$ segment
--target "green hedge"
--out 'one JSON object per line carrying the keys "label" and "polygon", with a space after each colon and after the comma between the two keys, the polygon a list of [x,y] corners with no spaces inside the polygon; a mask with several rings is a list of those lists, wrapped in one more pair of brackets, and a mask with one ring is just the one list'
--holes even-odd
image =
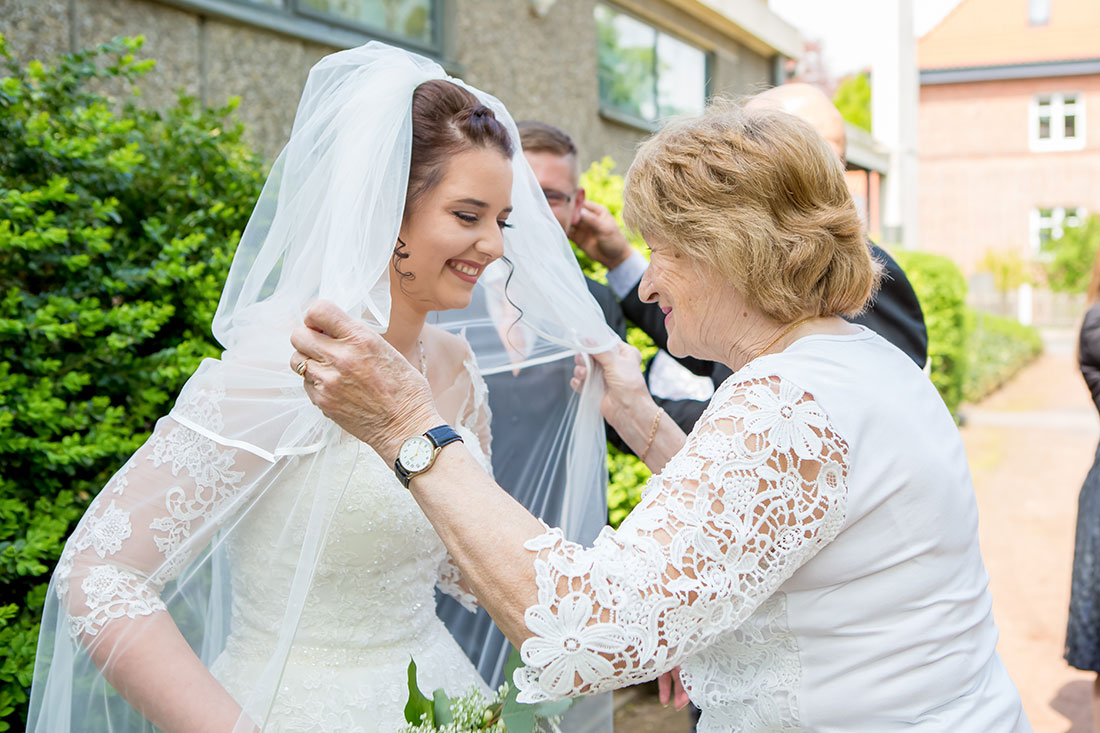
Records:
{"label": "green hedge", "polygon": [[236,242],[262,185],[261,163],[242,142],[240,126],[228,121],[232,106],[204,111],[186,97],[166,112],[138,108],[134,98],[108,100],[89,88],[129,88],[153,63],[134,59],[141,40],[119,40],[91,51],[63,57],[50,67],[35,61],[21,69],[11,58],[0,35],[0,213],[0,537],[0,730],[22,729],[46,585],[65,538],[103,483],[145,439],[155,419],[166,411],[183,382],[202,358],[220,352],[208,329]]}
{"label": "green hedge", "polygon": [[965,280],[957,265],[946,257],[923,252],[901,251],[893,253],[916,292],[922,308],[928,333],[930,372],[931,379],[950,411],[955,414],[962,399],[968,364],[968,338],[969,330],[965,302],[967,288]]}
{"label": "green hedge", "polygon": [[1033,327],[1024,325],[1013,319],[968,309],[968,320],[971,325],[969,337],[970,362],[963,390],[964,399],[969,402],[976,402],[995,391],[1042,352],[1043,345],[1039,331]]}

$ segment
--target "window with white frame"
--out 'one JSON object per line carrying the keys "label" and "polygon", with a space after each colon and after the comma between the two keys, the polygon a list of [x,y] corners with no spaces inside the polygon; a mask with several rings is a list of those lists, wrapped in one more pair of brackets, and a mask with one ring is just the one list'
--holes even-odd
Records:
{"label": "window with white frame", "polygon": [[1057,241],[1063,236],[1065,229],[1078,226],[1084,222],[1086,211],[1081,207],[1040,207],[1032,210],[1030,218],[1031,242],[1032,253],[1035,258],[1040,259],[1047,255],[1047,248],[1050,242]]}
{"label": "window with white frame", "polygon": [[1075,92],[1059,92],[1034,95],[1031,100],[1029,131],[1030,149],[1037,152],[1052,151],[1079,150],[1085,146],[1085,105],[1083,95]]}
{"label": "window with white frame", "polygon": [[684,114],[696,114],[703,111],[707,94],[708,53],[703,50],[658,29],[635,17],[603,3],[596,3],[595,16],[597,30],[599,98],[601,110],[646,124],[652,124],[665,117]]}

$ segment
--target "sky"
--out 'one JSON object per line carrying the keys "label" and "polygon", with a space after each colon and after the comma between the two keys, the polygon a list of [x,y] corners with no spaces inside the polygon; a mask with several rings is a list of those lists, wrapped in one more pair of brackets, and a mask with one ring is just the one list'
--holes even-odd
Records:
{"label": "sky", "polygon": [[[826,62],[832,75],[837,77],[869,66],[875,54],[875,41],[883,36],[876,32],[876,7],[895,0],[769,0],[768,4],[773,11],[798,28],[806,39],[822,41]],[[932,28],[962,0],[911,0],[914,10],[914,32],[918,38]]]}

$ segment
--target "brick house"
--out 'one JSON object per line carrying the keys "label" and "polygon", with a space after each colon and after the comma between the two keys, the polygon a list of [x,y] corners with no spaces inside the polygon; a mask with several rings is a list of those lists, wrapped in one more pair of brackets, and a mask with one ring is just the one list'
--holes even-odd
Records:
{"label": "brick house", "polygon": [[[256,145],[271,159],[285,142],[309,67],[326,53],[379,39],[434,57],[453,74],[501,98],[516,119],[537,118],[562,126],[576,137],[583,162],[610,153],[624,170],[636,145],[668,114],[701,110],[707,96],[721,94],[742,95],[773,84],[784,60],[801,52],[799,33],[769,9],[765,0],[365,0],[0,0],[0,29],[18,59],[44,58],[96,44],[118,35],[145,35],[145,54],[158,60],[157,70],[142,85],[151,104],[168,104],[180,88],[212,105],[238,94],[242,100],[239,113]],[[650,60],[641,68],[628,62],[641,58]]]}
{"label": "brick house", "polygon": [[[1095,0],[963,0],[944,20],[919,40],[919,221],[922,249],[951,256],[969,276],[975,273],[987,251],[1011,251],[1030,261],[1041,260],[1045,243],[1060,236],[1063,228],[1078,221],[1086,212],[1100,212],[1100,40],[1100,3]],[[1020,293],[1019,314],[1027,321],[1032,309],[1029,291]]]}

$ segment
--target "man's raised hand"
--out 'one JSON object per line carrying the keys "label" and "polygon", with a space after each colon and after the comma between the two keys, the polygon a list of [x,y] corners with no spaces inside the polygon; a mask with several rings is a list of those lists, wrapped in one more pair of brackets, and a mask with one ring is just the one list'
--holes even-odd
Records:
{"label": "man's raised hand", "polygon": [[609,269],[613,269],[627,260],[632,250],[626,238],[620,229],[617,221],[605,206],[585,199],[579,212],[579,218],[570,231],[570,237],[575,244],[590,257]]}

